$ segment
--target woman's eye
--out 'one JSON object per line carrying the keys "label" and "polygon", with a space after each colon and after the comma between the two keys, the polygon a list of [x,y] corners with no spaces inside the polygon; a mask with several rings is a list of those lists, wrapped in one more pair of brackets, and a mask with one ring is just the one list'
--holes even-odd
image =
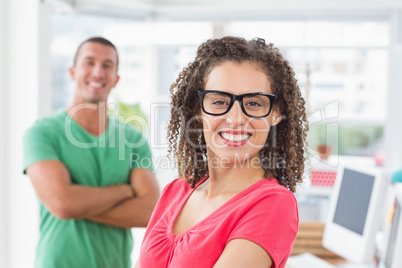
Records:
{"label": "woman's eye", "polygon": [[260,107],[261,105],[259,102],[255,101],[250,101],[245,105],[253,107]]}
{"label": "woman's eye", "polygon": [[221,100],[217,100],[212,103],[215,105],[226,105],[229,103],[227,101]]}

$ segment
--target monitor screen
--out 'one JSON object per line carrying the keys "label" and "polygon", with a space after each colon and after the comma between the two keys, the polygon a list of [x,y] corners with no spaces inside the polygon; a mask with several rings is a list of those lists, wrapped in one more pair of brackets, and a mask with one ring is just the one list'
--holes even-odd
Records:
{"label": "monitor screen", "polygon": [[343,174],[343,178],[339,193],[333,221],[338,224],[362,236],[365,224],[371,196],[374,184],[374,175],[362,173],[345,168]]}

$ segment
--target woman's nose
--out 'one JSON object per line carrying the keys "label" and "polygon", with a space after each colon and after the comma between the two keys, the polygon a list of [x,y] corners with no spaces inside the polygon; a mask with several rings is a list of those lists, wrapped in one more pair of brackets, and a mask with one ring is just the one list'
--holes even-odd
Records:
{"label": "woman's nose", "polygon": [[247,115],[245,115],[240,106],[240,102],[236,101],[235,102],[231,108],[226,115],[226,121],[232,128],[236,128],[239,125],[241,125],[245,123]]}

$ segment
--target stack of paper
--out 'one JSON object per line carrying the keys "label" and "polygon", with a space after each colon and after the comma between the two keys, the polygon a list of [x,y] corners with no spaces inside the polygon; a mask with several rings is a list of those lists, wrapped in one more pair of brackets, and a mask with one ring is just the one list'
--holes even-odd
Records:
{"label": "stack of paper", "polygon": [[286,268],[336,268],[335,266],[325,261],[310,253],[303,253],[303,254],[292,256],[288,259],[286,266]]}

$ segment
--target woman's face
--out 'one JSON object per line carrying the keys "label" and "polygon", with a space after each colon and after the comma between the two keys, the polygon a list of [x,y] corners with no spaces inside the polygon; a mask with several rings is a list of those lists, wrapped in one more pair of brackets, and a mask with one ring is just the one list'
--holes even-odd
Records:
{"label": "woman's face", "polygon": [[[266,142],[269,132],[270,127],[279,123],[281,119],[278,113],[276,115],[274,107],[268,116],[260,118],[255,118],[247,116],[241,109],[239,101],[235,101],[232,107],[227,113],[217,116],[207,114],[203,111],[201,111],[204,135],[207,146],[207,150],[209,163],[224,164],[230,164],[241,163],[260,166],[258,154]],[[271,84],[266,74],[259,70],[256,66],[249,62],[237,63],[228,61],[214,67],[208,76],[206,81],[205,90],[217,91],[221,91],[237,95],[249,93],[263,93],[272,94]],[[248,106],[253,106],[253,103],[249,103]],[[244,106],[248,104],[243,100]],[[217,99],[213,101],[221,101]]]}

